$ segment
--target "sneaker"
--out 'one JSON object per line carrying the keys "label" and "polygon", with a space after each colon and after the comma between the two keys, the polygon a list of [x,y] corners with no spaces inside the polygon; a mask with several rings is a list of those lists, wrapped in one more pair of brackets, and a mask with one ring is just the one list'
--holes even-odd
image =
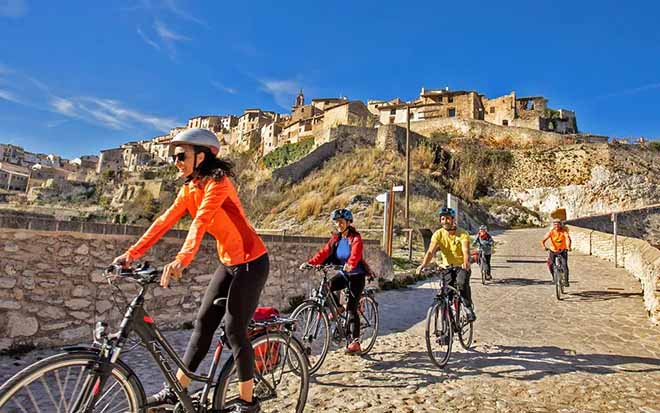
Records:
{"label": "sneaker", "polygon": [[488,273],[485,277],[485,279],[489,281],[492,280],[492,276],[489,274]]}
{"label": "sneaker", "polygon": [[225,410],[228,413],[259,413],[262,411],[259,402],[257,398],[253,398],[253,401],[250,403],[246,402],[241,399],[237,399],[229,404]]}
{"label": "sneaker", "polygon": [[147,398],[147,402],[146,407],[173,407],[178,402],[178,398],[175,392],[170,386],[166,384],[162,390],[155,394]]}
{"label": "sneaker", "polygon": [[361,348],[360,344],[359,339],[354,339],[347,347],[345,351],[345,353],[350,354],[360,353],[361,352]]}

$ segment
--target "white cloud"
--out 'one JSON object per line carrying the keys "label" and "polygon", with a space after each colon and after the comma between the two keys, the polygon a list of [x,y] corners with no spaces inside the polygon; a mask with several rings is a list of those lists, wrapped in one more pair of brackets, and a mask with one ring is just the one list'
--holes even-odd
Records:
{"label": "white cloud", "polygon": [[212,86],[221,91],[231,94],[237,94],[238,90],[234,88],[230,87],[228,87],[218,82],[212,81],[211,82]]}
{"label": "white cloud", "polygon": [[302,87],[298,81],[294,80],[268,80],[260,79],[258,80],[261,84],[261,89],[272,96],[277,104],[282,107],[287,109],[292,105],[296,95]]}
{"label": "white cloud", "polygon": [[[122,130],[138,129],[147,127],[161,131],[167,131],[179,123],[174,119],[162,117],[132,109],[117,100],[88,96],[66,96],[66,94],[54,92],[51,87],[36,79],[12,69],[8,66],[0,64],[0,80],[4,86],[0,90],[0,99],[35,109],[48,111],[62,115],[68,119],[74,119],[113,129]],[[47,127],[53,127],[67,120],[50,122]]]}
{"label": "white cloud", "polygon": [[178,5],[176,0],[162,0],[162,4],[167,10],[181,18],[187,20],[194,22],[198,24],[206,26],[206,22],[197,18],[187,11],[183,9]]}
{"label": "white cloud", "polygon": [[21,104],[22,102],[15,94],[7,90],[1,89],[0,90],[0,99],[6,100],[12,102]]}
{"label": "white cloud", "polygon": [[159,45],[144,34],[140,27],[137,27],[137,32],[144,42],[148,44],[150,46],[158,50],[160,50],[161,49]]}
{"label": "white cloud", "polygon": [[154,24],[154,28],[156,32],[161,39],[165,41],[173,41],[173,42],[190,40],[190,38],[180,34],[176,33],[159,20],[156,20]]}
{"label": "white cloud", "polygon": [[651,90],[660,89],[660,83],[656,82],[654,83],[650,83],[637,87],[626,89],[620,90],[620,91],[598,96],[593,99],[600,99],[620,96],[631,95]]}
{"label": "white cloud", "polygon": [[24,16],[27,12],[27,6],[25,0],[0,0],[0,16],[16,18]]}
{"label": "white cloud", "polygon": [[56,112],[66,116],[76,116],[75,104],[70,100],[58,97],[54,97],[51,101],[51,106]]}

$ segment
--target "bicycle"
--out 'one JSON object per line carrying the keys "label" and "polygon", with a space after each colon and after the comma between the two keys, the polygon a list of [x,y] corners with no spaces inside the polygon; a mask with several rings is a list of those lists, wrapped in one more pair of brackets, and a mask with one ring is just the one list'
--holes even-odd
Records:
{"label": "bicycle", "polygon": [[481,280],[483,285],[486,285],[487,277],[488,273],[487,275],[486,262],[485,255],[481,249],[479,249],[478,253],[478,257],[481,274]]}
{"label": "bicycle", "polygon": [[[189,371],[144,309],[145,295],[150,284],[158,283],[161,271],[144,264],[130,268],[113,265],[104,272],[109,284],[120,291],[117,280],[136,282],[139,290],[127,306],[118,331],[110,334],[106,322],[97,322],[94,329],[94,343],[90,346],[65,347],[63,352],[35,363],[16,374],[0,388],[0,412],[54,412],[65,411],[71,413],[110,412],[146,412],[146,397],[142,384],[134,371],[119,357],[124,347],[131,344],[130,334],[137,334],[138,341],[131,349],[140,344],[146,348],[179,399],[173,411],[179,413],[224,412],[238,396],[236,366],[232,356],[223,364],[216,382],[215,378],[223,347],[229,346],[223,324],[208,375],[200,375]],[[307,361],[301,345],[292,333],[295,323],[293,319],[274,317],[265,321],[251,323],[248,330],[255,353],[254,395],[267,411],[291,411],[301,413],[305,406],[309,383]],[[204,383],[202,390],[192,395],[181,386],[166,356],[193,381]],[[213,304],[224,304],[223,298]]]}
{"label": "bicycle", "polygon": [[[303,344],[304,349],[309,361],[309,371],[311,375],[319,370],[327,355],[331,338],[339,347],[345,339],[347,344],[351,342],[352,338],[348,324],[349,319],[347,311],[340,313],[340,304],[336,302],[334,297],[330,290],[329,273],[335,273],[340,267],[329,265],[308,266],[323,274],[318,287],[312,291],[310,298],[298,306],[290,316],[298,322],[298,327],[295,334]],[[375,290],[371,288],[365,288],[361,295],[358,305],[358,312],[360,319],[360,341],[362,345],[360,355],[365,355],[373,348],[378,332],[379,319],[378,310],[378,304],[375,299]],[[334,327],[331,334],[328,312],[331,314]],[[344,290],[344,294],[350,294],[348,288]]]}
{"label": "bicycle", "polygon": [[565,268],[566,264],[561,254],[564,250],[558,251],[553,251],[548,248],[544,248],[550,253],[551,270],[553,278],[553,282],[555,285],[556,298],[559,300],[562,300],[562,295],[566,293],[564,289],[567,284],[567,280]]}
{"label": "bicycle", "polygon": [[[464,299],[456,288],[450,285],[455,278],[456,270],[461,267],[450,266],[439,271],[428,270],[427,274],[431,276],[440,275],[441,285],[439,291],[435,296],[432,304],[428,311],[426,320],[425,337],[427,352],[432,362],[440,368],[444,368],[450,357],[454,334],[457,334],[462,347],[467,350],[471,347],[473,340],[473,322],[468,320],[464,307],[467,306]],[[439,350],[434,350],[434,345],[438,346]]]}

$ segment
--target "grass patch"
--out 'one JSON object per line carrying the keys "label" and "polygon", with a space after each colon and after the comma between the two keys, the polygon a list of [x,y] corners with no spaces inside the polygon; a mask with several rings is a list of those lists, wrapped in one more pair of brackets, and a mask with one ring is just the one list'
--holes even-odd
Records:
{"label": "grass patch", "polygon": [[299,143],[288,143],[277,148],[263,157],[263,163],[266,167],[271,169],[283,167],[307,155],[314,148],[314,137],[302,139]]}

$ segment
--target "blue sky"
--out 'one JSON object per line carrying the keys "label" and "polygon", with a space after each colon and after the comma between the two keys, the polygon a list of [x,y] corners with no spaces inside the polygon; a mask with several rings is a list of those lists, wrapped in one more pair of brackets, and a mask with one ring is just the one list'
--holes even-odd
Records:
{"label": "blue sky", "polygon": [[237,114],[249,106],[287,113],[297,90],[303,87],[307,98],[345,95],[352,99],[415,98],[421,87],[477,90],[492,98],[514,90],[520,95],[546,95],[551,107],[576,110],[580,130],[613,136],[660,137],[660,32],[657,21],[660,3],[649,1],[472,1],[336,1],[320,2],[139,0],[73,1],[0,0],[0,142],[18,144],[34,152],[57,153],[69,157],[92,153],[132,140],[153,137],[197,114]]}

